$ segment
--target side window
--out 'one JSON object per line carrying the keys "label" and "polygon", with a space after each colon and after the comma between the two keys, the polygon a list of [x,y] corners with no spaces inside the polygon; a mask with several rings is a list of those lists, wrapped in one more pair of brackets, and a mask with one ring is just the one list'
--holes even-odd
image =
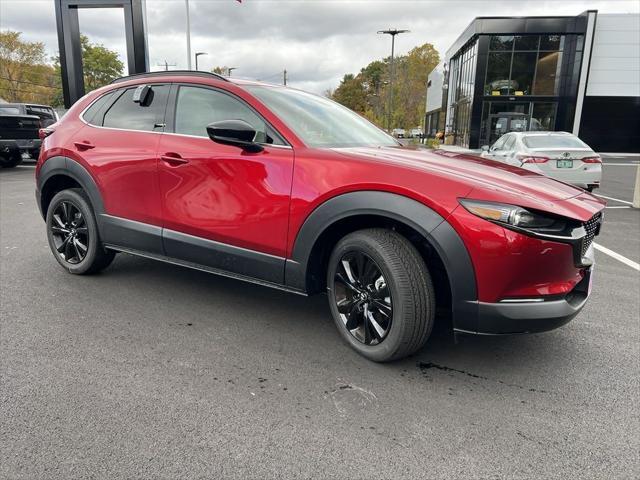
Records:
{"label": "side window", "polygon": [[507,151],[508,151],[512,150],[515,143],[516,139],[515,135],[511,135],[507,136],[509,137],[505,142],[503,149]]}
{"label": "side window", "polygon": [[87,109],[85,111],[82,117],[86,122],[92,125],[102,126],[103,119],[105,110],[109,104],[115,92],[112,91],[100,97]]}
{"label": "side window", "polygon": [[160,124],[164,122],[164,116],[170,85],[153,85],[151,88],[150,96],[145,105],[133,101],[133,97],[136,87],[127,89],[113,104],[104,115],[103,126],[107,127],[132,130],[147,131],[153,131],[156,124]]}
{"label": "side window", "polygon": [[195,136],[208,137],[206,127],[213,122],[228,120],[242,120],[250,124],[256,131],[255,141],[259,143],[266,143],[284,145],[283,141],[271,129],[262,118],[240,100],[228,94],[215,90],[199,87],[181,86],[178,92],[175,117],[175,133]]}

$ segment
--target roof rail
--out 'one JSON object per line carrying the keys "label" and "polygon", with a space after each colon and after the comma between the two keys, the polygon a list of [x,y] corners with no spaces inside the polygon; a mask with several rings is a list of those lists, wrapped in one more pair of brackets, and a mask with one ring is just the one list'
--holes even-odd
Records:
{"label": "roof rail", "polygon": [[131,79],[142,78],[149,78],[167,76],[193,76],[209,78],[213,77],[216,79],[228,82],[228,79],[220,75],[210,72],[187,70],[172,70],[166,71],[147,72],[135,74],[114,79],[110,84],[120,83]]}

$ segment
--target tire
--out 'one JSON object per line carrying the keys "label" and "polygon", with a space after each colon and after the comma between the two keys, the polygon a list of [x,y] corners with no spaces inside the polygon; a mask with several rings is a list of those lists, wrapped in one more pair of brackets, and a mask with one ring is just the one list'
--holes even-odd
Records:
{"label": "tire", "polygon": [[[426,343],[433,327],[435,312],[435,295],[430,274],[420,254],[410,242],[395,231],[377,228],[357,231],[346,236],[337,243],[330,257],[327,270],[327,292],[334,321],[343,339],[360,354],[373,361],[384,362],[400,359],[417,351]],[[365,316],[371,320],[364,321]]]}
{"label": "tire", "polygon": [[100,241],[96,220],[90,201],[84,192],[80,189],[67,189],[56,194],[51,201],[47,210],[46,220],[47,236],[52,253],[60,265],[70,273],[79,275],[96,273],[104,269],[111,264],[115,256],[115,252],[104,249]]}
{"label": "tire", "polygon": [[0,167],[3,168],[13,168],[22,163],[22,156],[19,154],[15,155],[5,156],[0,156]]}

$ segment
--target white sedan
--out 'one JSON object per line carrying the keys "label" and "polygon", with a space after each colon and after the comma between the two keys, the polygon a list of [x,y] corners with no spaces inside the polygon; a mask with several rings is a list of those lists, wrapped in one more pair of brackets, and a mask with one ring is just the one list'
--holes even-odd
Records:
{"label": "white sedan", "polygon": [[490,147],[486,146],[482,148],[482,157],[514,165],[591,191],[599,187],[602,176],[602,159],[590,147],[574,135],[566,132],[550,132],[529,131],[525,132],[511,132],[502,136]]}

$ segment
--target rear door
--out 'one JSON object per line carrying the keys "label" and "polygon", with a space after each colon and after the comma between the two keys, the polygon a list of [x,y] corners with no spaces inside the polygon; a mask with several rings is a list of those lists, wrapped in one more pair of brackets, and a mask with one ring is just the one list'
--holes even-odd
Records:
{"label": "rear door", "polygon": [[153,84],[145,104],[134,102],[136,86],[121,89],[98,100],[84,112],[82,117],[87,124],[73,139],[73,147],[78,158],[90,165],[102,194],[106,215],[103,219],[105,242],[124,247],[162,253],[160,229],[162,222],[157,172],[157,147],[164,128],[164,117],[170,88],[170,84]]}

